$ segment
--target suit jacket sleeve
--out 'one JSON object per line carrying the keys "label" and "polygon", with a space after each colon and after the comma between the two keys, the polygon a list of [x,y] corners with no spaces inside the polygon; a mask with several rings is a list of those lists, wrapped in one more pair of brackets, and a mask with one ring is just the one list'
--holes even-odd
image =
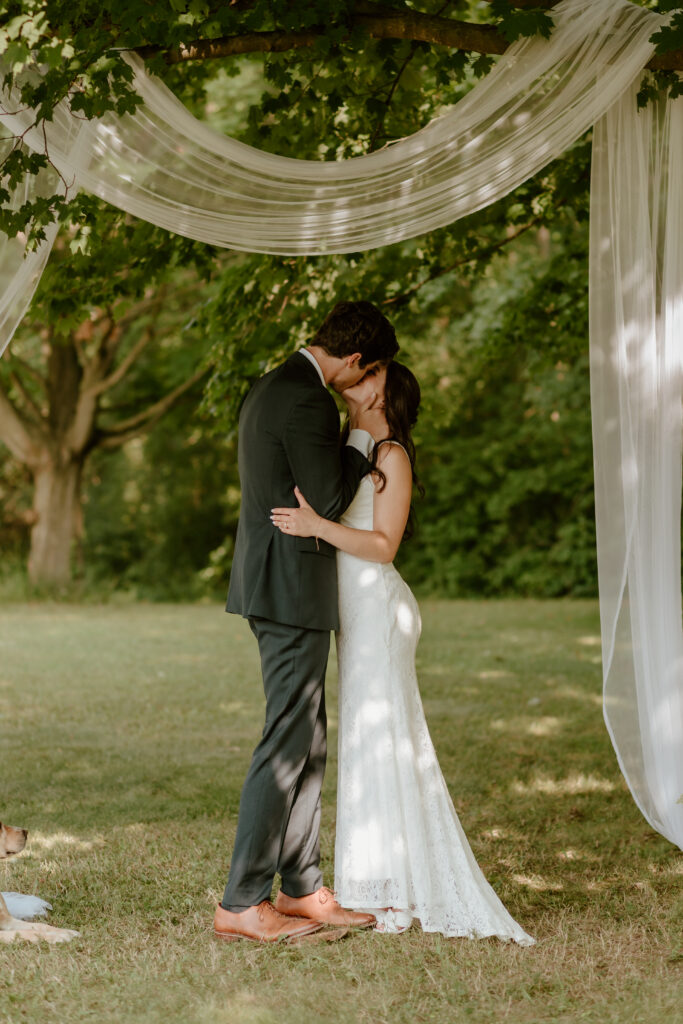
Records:
{"label": "suit jacket sleeve", "polygon": [[344,512],[353,498],[361,480],[370,470],[370,463],[356,447],[347,446],[340,450],[338,413],[332,399],[321,387],[319,393],[312,391],[299,400],[290,413],[283,438],[285,449],[295,482],[307,500],[323,518],[335,520]]}

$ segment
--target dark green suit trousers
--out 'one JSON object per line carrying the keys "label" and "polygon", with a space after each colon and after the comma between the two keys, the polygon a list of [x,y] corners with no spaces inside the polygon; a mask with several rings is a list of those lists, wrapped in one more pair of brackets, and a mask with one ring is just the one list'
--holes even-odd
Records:
{"label": "dark green suit trousers", "polygon": [[225,909],[238,911],[270,897],[275,872],[280,873],[283,891],[294,898],[312,892],[321,886],[319,835],[321,792],[326,760],[326,721],[324,683],[330,640],[330,631],[303,629],[253,617],[249,622],[259,644],[266,704],[266,719],[261,739],[254,752],[242,792],[236,842],[228,881],[222,903]]}
{"label": "dark green suit trousers", "polygon": [[296,505],[293,490],[296,483],[319,514],[335,519],[346,509],[370,463],[353,447],[339,448],[339,414],[314,365],[297,353],[254,385],[241,410],[239,428],[239,465],[242,499],[227,609],[247,618],[258,641],[266,703],[266,717],[262,737],[254,752],[242,792],[233,857],[222,904],[225,909],[239,911],[270,897],[275,873],[281,874],[283,891],[292,898],[312,892],[321,886],[319,837],[320,797],[326,758],[326,726],[324,684],[331,630],[338,626],[336,561],[334,548],[313,538],[296,538],[281,534],[269,521],[272,507]]}

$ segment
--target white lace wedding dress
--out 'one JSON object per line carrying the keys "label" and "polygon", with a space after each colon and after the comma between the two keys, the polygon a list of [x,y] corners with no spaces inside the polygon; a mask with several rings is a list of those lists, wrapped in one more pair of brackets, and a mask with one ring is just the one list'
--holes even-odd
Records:
{"label": "white lace wedding dress", "polygon": [[[384,931],[398,931],[416,917],[425,931],[473,938],[494,936],[528,946],[534,942],[508,913],[479,868],[458,819],[437,760],[424,715],[415,670],[415,653],[421,626],[418,604],[393,564],[371,563],[338,551],[340,628],[337,639],[339,674],[339,749],[337,826],[335,856],[335,891],[343,907],[373,911]],[[374,486],[369,476],[363,480],[341,523],[357,529],[372,529]],[[400,913],[381,914],[380,908],[392,908]]]}

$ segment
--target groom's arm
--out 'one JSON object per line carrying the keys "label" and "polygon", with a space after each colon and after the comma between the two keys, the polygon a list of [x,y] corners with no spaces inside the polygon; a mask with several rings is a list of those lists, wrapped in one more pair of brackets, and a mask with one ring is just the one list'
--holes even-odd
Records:
{"label": "groom's arm", "polygon": [[[295,483],[318,513],[328,519],[336,520],[350,504],[361,480],[370,470],[370,465],[364,454],[351,444],[340,449],[338,412],[329,395],[321,389],[319,394],[312,392],[301,399],[291,411],[284,433],[283,442]],[[365,435],[364,431],[352,432]]]}

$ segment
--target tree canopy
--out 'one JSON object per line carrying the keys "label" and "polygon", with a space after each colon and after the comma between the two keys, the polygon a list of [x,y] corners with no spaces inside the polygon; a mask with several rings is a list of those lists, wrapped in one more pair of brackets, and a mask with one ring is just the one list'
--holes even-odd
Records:
{"label": "tree canopy", "polygon": [[[253,379],[310,336],[334,300],[361,297],[377,302],[397,326],[402,352],[424,382],[424,409],[419,430],[421,467],[431,497],[418,514],[421,540],[402,555],[414,581],[447,593],[494,592],[585,593],[595,586],[586,354],[586,233],[591,134],[501,202],[447,228],[376,251],[339,256],[288,258],[214,250],[150,227],[86,194],[46,196],[15,211],[2,206],[0,228],[11,235],[26,230],[35,243],[52,217],[59,217],[62,230],[32,308],[0,366],[0,391],[15,412],[38,426],[58,414],[44,403],[51,351],[71,360],[74,380],[81,392],[102,347],[104,362],[86,446],[93,459],[81,465],[86,521],[84,551],[120,579],[150,555],[172,572],[205,571],[206,579],[220,578],[229,565],[237,497],[231,448],[240,400]],[[20,86],[22,99],[46,119],[65,96],[78,116],[91,117],[111,109],[124,113],[136,104],[122,50],[135,50],[198,117],[244,142],[283,155],[330,161],[372,151],[415,131],[467,92],[514,37],[551,31],[553,3],[422,0],[419,6],[330,0],[149,1],[25,0],[2,4],[0,43],[3,81]],[[202,419],[177,410],[169,413],[174,438],[151,434],[143,461],[116,443],[152,425],[153,411],[173,393],[203,375]],[[658,33],[658,56],[642,97],[680,85],[671,68],[683,67],[683,13],[676,12],[669,28]],[[13,139],[5,141],[1,195],[49,161],[49,154],[30,154]],[[6,505],[17,524],[28,503],[27,481],[7,459],[0,477],[0,492],[24,495]],[[161,533],[177,539],[181,521],[191,560],[180,565],[172,547],[156,544]],[[124,324],[107,356],[106,324]],[[212,493],[212,473],[220,479],[221,498]],[[641,4],[662,11],[674,6],[667,2]],[[155,340],[142,341],[151,322]]]}
{"label": "tree canopy", "polygon": [[[20,0],[0,4],[0,50],[3,84],[18,87],[22,102],[36,110],[37,123],[51,118],[55,105],[66,98],[77,115],[90,118],[112,109],[122,114],[135,108],[138,99],[131,88],[131,69],[121,58],[122,51],[136,51],[145,58],[151,71],[161,74],[186,103],[199,98],[207,80],[219,73],[217,61],[245,53],[265,53],[265,79],[272,88],[264,113],[275,114],[284,97],[296,100],[296,90],[306,89],[310,100],[321,97],[332,114],[350,105],[352,86],[361,76],[369,87],[364,98],[364,131],[354,131],[353,118],[343,121],[345,140],[365,152],[395,137],[392,131],[399,83],[410,77],[407,66],[428,63],[440,88],[438,104],[449,103],[448,87],[484,73],[490,65],[487,55],[499,54],[518,36],[551,33],[553,3],[542,0],[454,0],[426,0],[419,8],[404,1],[387,4],[356,0],[230,0],[169,0],[159,3],[142,0],[121,4],[113,0]],[[81,202],[55,194],[26,204],[18,211],[2,210],[0,228],[11,235],[29,226],[32,239],[41,238],[45,224],[56,216],[78,225],[83,215]],[[652,63],[658,86],[681,89],[675,70],[683,69],[683,12],[675,11],[671,24],[657,33],[657,55]],[[3,175],[0,200],[6,204],[11,186],[49,162],[49,153],[31,153],[12,139],[2,163]],[[329,159],[341,156],[321,134],[316,155]],[[644,0],[643,6],[663,11],[676,10],[676,0]],[[411,116],[407,127],[410,132],[419,126]],[[433,113],[433,102],[426,101],[424,113]],[[431,83],[428,76],[422,89],[426,97]]]}

